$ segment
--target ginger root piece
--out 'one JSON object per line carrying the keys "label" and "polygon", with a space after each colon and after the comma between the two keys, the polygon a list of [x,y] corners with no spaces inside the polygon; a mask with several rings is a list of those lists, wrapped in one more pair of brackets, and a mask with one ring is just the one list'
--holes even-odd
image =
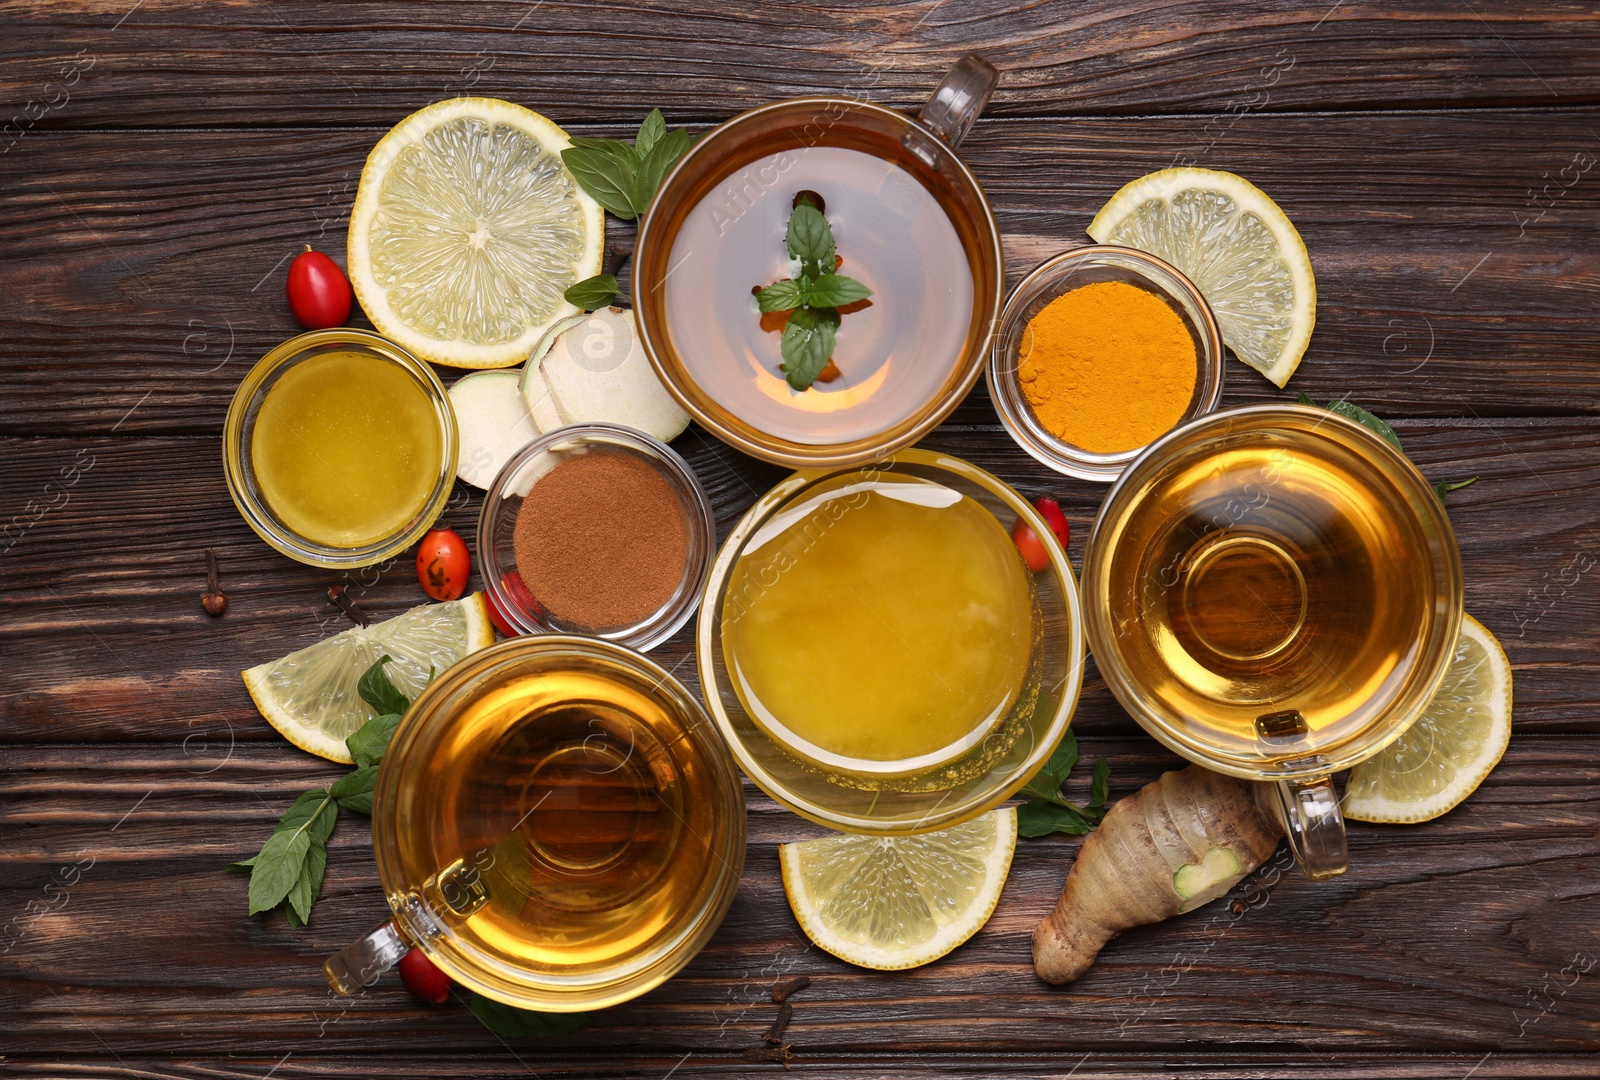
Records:
{"label": "ginger root piece", "polygon": [[1273,853],[1285,832],[1272,803],[1276,796],[1270,785],[1242,781],[1193,766],[1167,773],[1132,796],[1118,801],[1080,847],[1057,907],[1036,929],[1032,938],[1036,974],[1052,984],[1070,983],[1086,973],[1105,944],[1124,930],[1187,912],[1221,896]]}

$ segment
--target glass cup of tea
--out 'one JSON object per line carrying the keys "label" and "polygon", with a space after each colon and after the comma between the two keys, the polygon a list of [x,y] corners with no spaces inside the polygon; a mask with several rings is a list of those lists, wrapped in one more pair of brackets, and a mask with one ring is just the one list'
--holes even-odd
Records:
{"label": "glass cup of tea", "polygon": [[456,983],[507,1005],[548,1012],[586,1011],[627,1001],[666,980],[696,955],[722,921],[736,889],[745,854],[745,807],[739,775],[697,698],[667,671],[626,647],[591,637],[544,634],[513,639],[472,654],[436,678],[413,702],[384,754],[372,807],[372,831],[378,874],[394,915],[389,922],[328,960],[323,968],[335,992],[354,995],[416,945]]}
{"label": "glass cup of tea", "polygon": [[[917,118],[848,97],[810,97],[780,101],[740,114],[700,137],[665,180],[639,229],[633,260],[633,298],[643,347],[667,389],[703,427],[746,454],[795,468],[861,464],[911,444],[935,427],[963,399],[981,373],[1001,307],[1004,274],[998,224],[981,186],[954,150],[981,111],[999,78],[992,65],[970,54],[952,68]],[[819,197],[836,242],[840,274],[855,278],[873,290],[867,306],[842,314],[832,360],[838,376],[795,392],[781,370],[781,331],[764,322],[751,290],[793,276],[784,244],[789,217],[802,190]]]}
{"label": "glass cup of tea", "polygon": [[1323,409],[1269,403],[1220,411],[1179,427],[1150,446],[1113,485],[1089,536],[1083,570],[1085,625],[1091,653],[1111,690],[1136,721],[1166,746],[1197,764],[1240,778],[1276,782],[1287,835],[1302,870],[1313,880],[1338,875],[1348,867],[1344,825],[1330,776],[1380,752],[1418,717],[1441,683],[1456,641],[1462,612],[1462,569],[1454,535],[1440,498],[1399,450],[1362,425]]}

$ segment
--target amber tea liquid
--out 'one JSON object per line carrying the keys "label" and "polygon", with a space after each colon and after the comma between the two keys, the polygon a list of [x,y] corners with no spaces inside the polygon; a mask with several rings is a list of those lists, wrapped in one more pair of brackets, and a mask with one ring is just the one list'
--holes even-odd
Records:
{"label": "amber tea liquid", "polygon": [[714,876],[709,839],[724,832],[730,797],[714,785],[715,772],[698,740],[685,736],[685,718],[668,709],[648,689],[603,668],[588,670],[570,668],[519,676],[472,701],[430,751],[425,766],[401,792],[398,819],[410,826],[397,840],[402,879],[423,882],[424,901],[449,928],[430,949],[452,953],[464,968],[494,966],[502,977],[529,976],[544,987],[568,979],[578,986],[608,971],[647,961],[698,915]]}
{"label": "amber tea liquid", "polygon": [[1432,616],[1431,579],[1412,554],[1427,545],[1396,493],[1372,484],[1360,453],[1333,440],[1298,433],[1267,444],[1222,448],[1198,461],[1158,473],[1133,494],[1108,554],[1106,597],[1121,659],[1150,708],[1166,724],[1228,756],[1284,760],[1337,750],[1367,733],[1395,699]]}

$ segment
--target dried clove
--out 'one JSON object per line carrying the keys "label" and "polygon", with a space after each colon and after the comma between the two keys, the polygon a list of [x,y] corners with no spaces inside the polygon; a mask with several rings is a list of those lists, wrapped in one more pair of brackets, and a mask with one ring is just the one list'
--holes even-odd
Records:
{"label": "dried clove", "polygon": [[227,598],[220,590],[218,561],[213,548],[207,547],[205,551],[207,563],[207,591],[200,596],[204,612],[213,617],[219,617],[225,612],[227,605]]}
{"label": "dried clove", "polygon": [[771,989],[771,998],[774,1003],[782,1003],[790,996],[810,986],[811,980],[808,975],[800,975],[792,979],[778,982]]}
{"label": "dried clove", "polygon": [[787,1071],[795,1057],[790,1043],[786,1043],[779,1046],[753,1048],[742,1053],[743,1060],[760,1063],[782,1063]]}
{"label": "dried clove", "polygon": [[345,587],[341,584],[336,584],[328,588],[327,593],[329,600],[338,606],[344,614],[359,626],[365,627],[371,624],[371,617],[346,595]]}
{"label": "dried clove", "polygon": [[794,1009],[792,1005],[786,1002],[780,1003],[778,1016],[762,1037],[765,1042],[776,1045],[781,1044],[783,1032],[791,1020]]}

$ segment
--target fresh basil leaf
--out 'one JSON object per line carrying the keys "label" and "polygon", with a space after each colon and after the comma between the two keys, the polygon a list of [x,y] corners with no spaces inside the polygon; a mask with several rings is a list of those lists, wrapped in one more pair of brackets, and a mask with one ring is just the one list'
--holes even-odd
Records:
{"label": "fresh basil leaf", "polygon": [[374,765],[366,765],[352,771],[333,784],[329,790],[343,809],[370,815],[379,769]]}
{"label": "fresh basil leaf", "polygon": [[249,914],[253,915],[273,908],[283,901],[298,880],[312,839],[305,826],[287,831],[275,832],[263,846],[253,866],[249,886]]}
{"label": "fresh basil leaf", "polygon": [[468,1004],[474,1014],[486,1028],[502,1036],[543,1038],[567,1033],[578,1029],[589,1023],[593,1013],[548,1013],[519,1009],[468,991]]}
{"label": "fresh basil leaf", "polygon": [[369,766],[378,764],[402,718],[399,713],[389,713],[371,719],[344,740],[356,766]]}
{"label": "fresh basil leaf", "polygon": [[631,148],[619,143],[625,153],[601,144],[615,144],[612,140],[587,140],[573,140],[573,146],[561,151],[562,160],[577,183],[604,208],[623,220],[632,220],[638,216],[638,210],[632,202],[636,186],[637,162]]}
{"label": "fresh basil leaf", "polygon": [[761,289],[757,296],[759,307],[763,313],[778,311],[788,311],[800,306],[802,302],[802,294],[801,285],[792,279],[785,278]]}
{"label": "fresh basil leaf", "polygon": [[803,202],[793,209],[789,220],[786,238],[787,250],[791,256],[819,268],[824,272],[832,272],[836,256],[834,239],[827,218],[808,202]]}
{"label": "fresh basil leaf", "polygon": [[1109,794],[1109,780],[1110,764],[1105,758],[1097,759],[1093,771],[1091,785],[1091,797],[1087,809],[1091,811],[1098,811],[1097,820],[1104,815],[1104,810]]}
{"label": "fresh basil leaf", "polygon": [[379,715],[404,713],[409,706],[409,699],[395,687],[384,670],[384,666],[393,661],[390,656],[384,655],[363,674],[358,683],[357,690],[362,699]]}
{"label": "fresh basil leaf", "polygon": [[659,108],[653,108],[642,122],[634,141],[634,150],[642,157],[649,154],[650,150],[668,133],[663,114]]}
{"label": "fresh basil leaf", "polygon": [[1442,481],[1436,485],[1435,490],[1441,502],[1446,502],[1448,494],[1476,483],[1479,478],[1475,476],[1469,479],[1457,481]]}
{"label": "fresh basil leaf", "polygon": [[620,286],[614,274],[601,274],[579,281],[564,292],[564,300],[587,312],[610,306],[620,296]]}
{"label": "fresh basil leaf", "polygon": [[689,148],[694,138],[684,129],[677,129],[664,136],[641,161],[637,171],[637,188],[638,196],[635,200],[642,214],[649,206],[666,175]]}
{"label": "fresh basil leaf", "polygon": [[840,307],[870,297],[873,292],[855,278],[826,272],[805,285],[803,302],[814,307]]}
{"label": "fresh basil leaf", "polygon": [[1071,835],[1085,835],[1093,830],[1093,823],[1072,808],[1054,805],[1037,800],[1032,800],[1017,809],[1019,835],[1026,837],[1037,837],[1059,832]]}
{"label": "fresh basil leaf", "polygon": [[812,385],[831,357],[836,343],[839,318],[837,310],[800,307],[794,310],[784,330],[781,341],[784,373],[790,386],[797,391],[804,391]]}

